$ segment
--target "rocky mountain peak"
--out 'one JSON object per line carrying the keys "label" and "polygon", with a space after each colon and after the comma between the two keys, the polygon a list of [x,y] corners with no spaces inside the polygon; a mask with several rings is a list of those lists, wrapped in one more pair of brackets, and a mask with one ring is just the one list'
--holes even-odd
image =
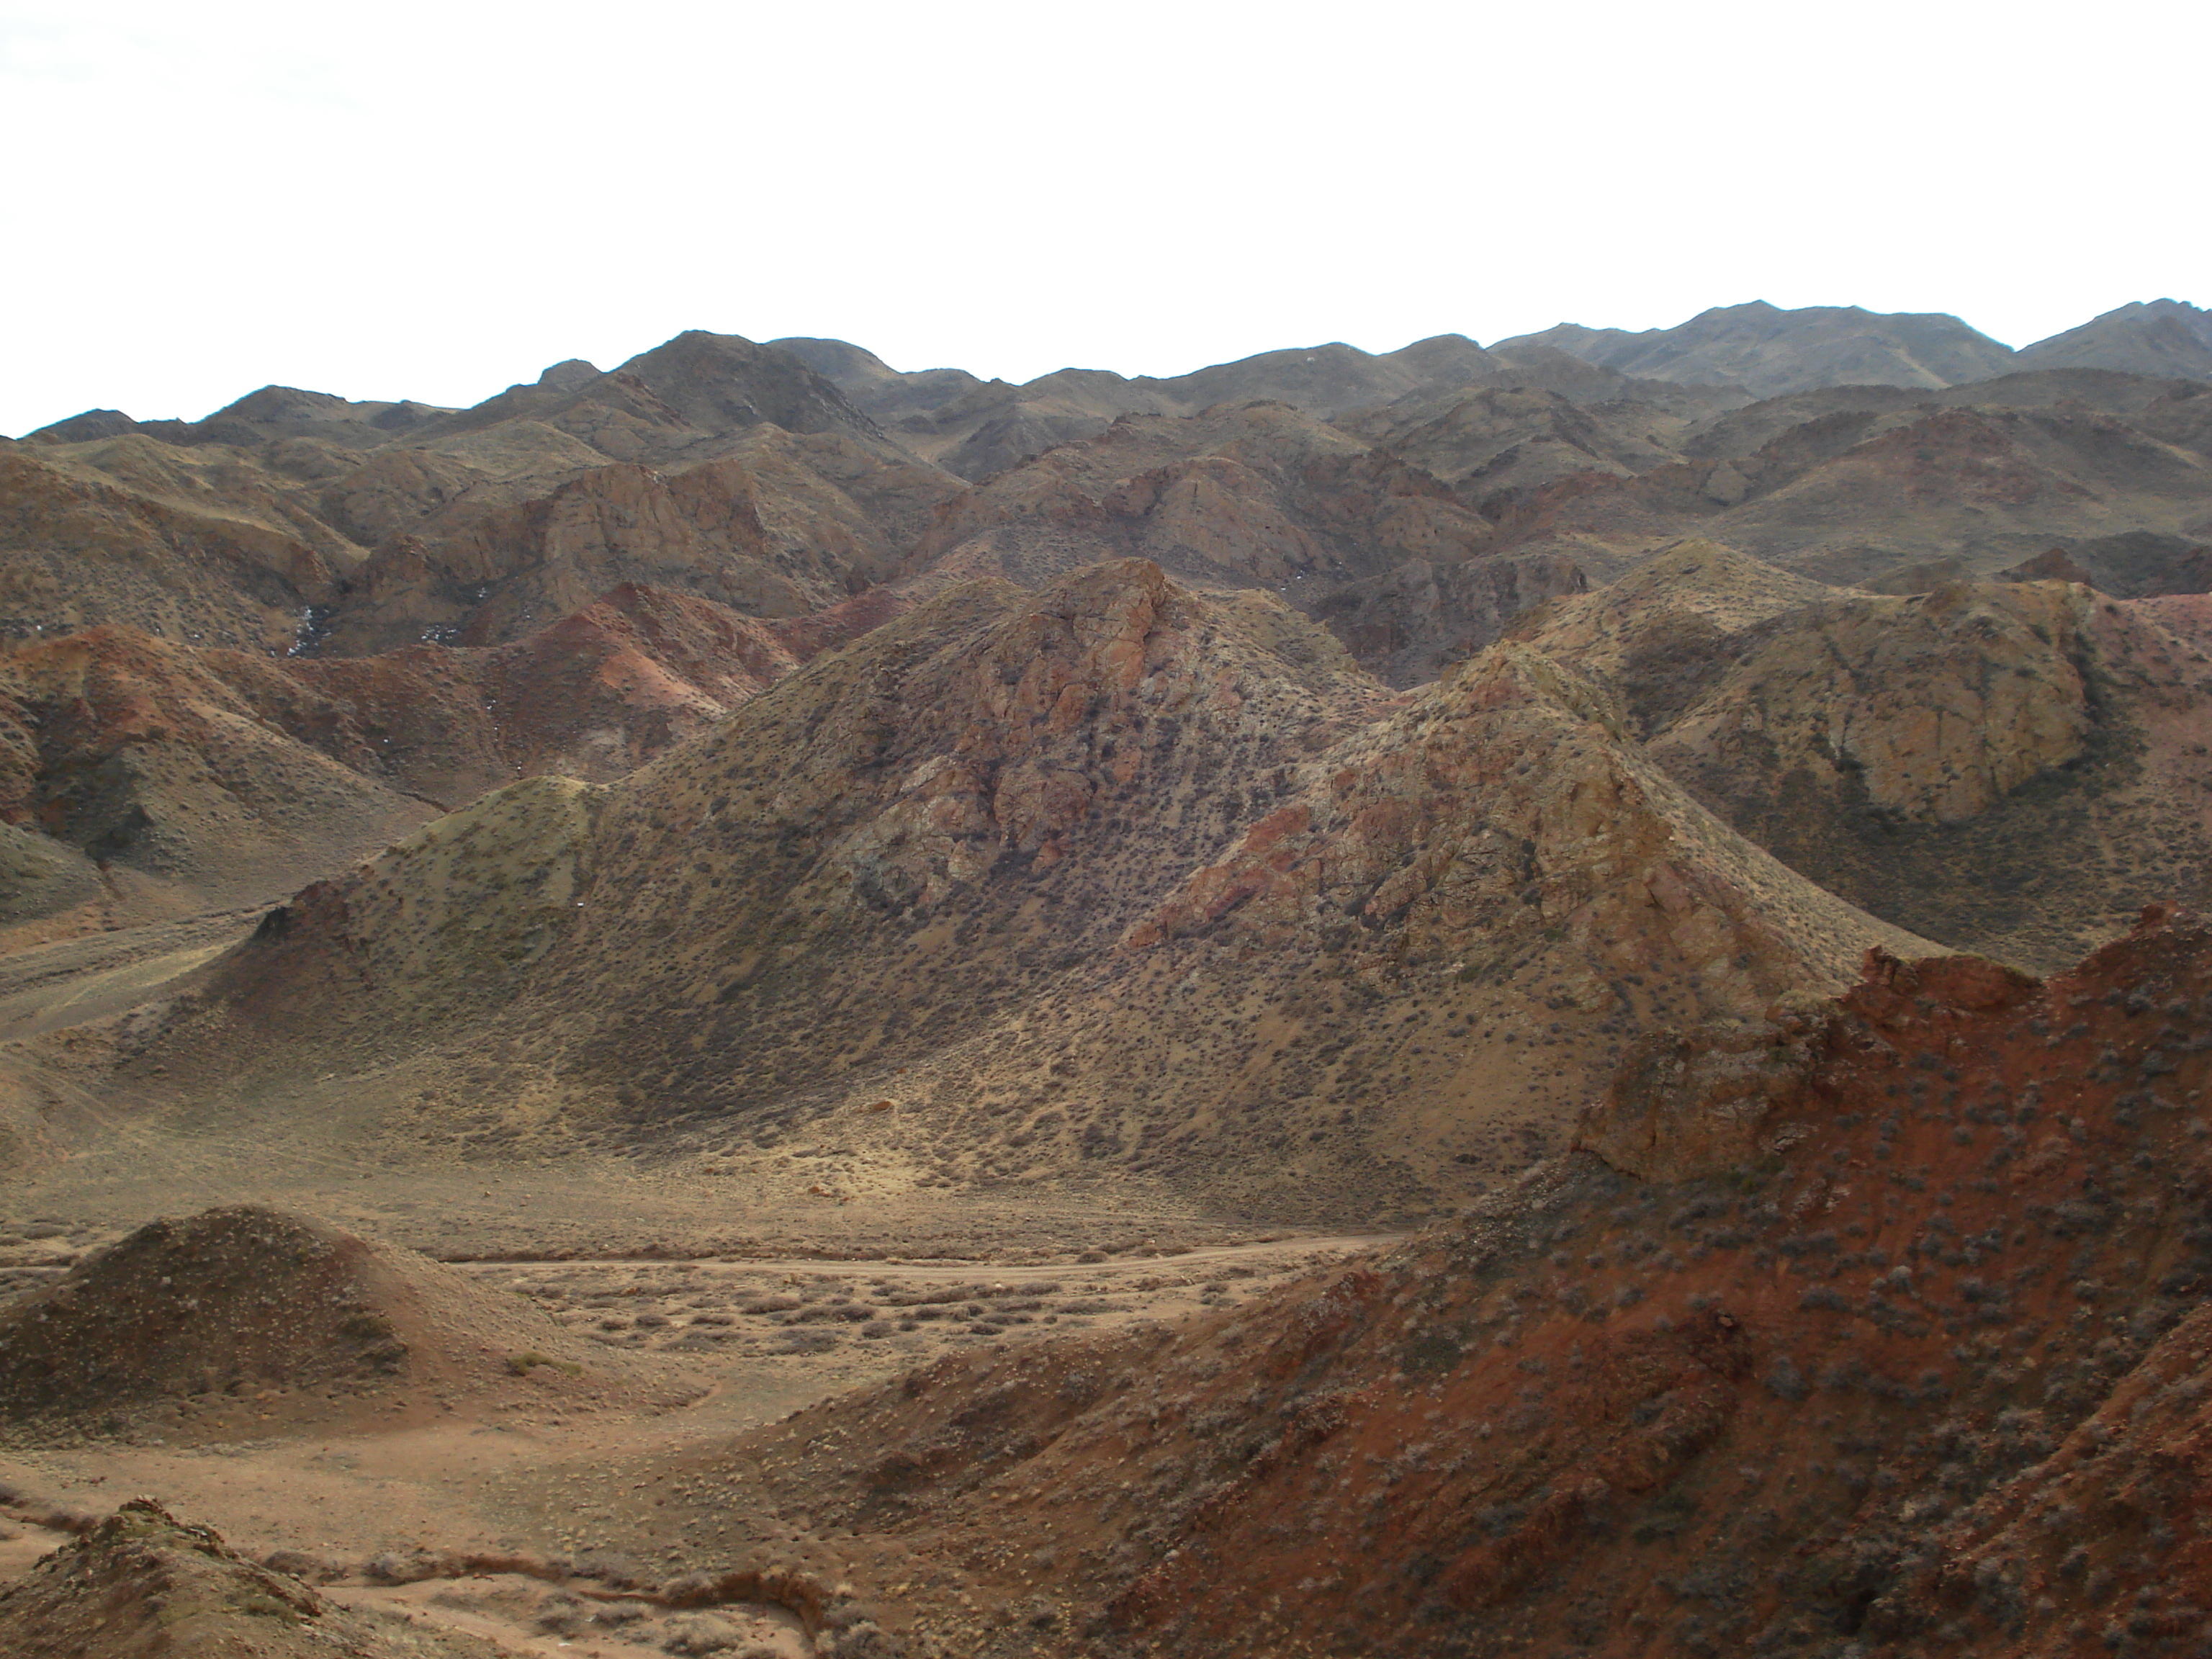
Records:
{"label": "rocky mountain peak", "polygon": [[91,409],[27,434],[23,441],[56,444],[88,442],[119,435],[135,430],[139,423],[120,410]]}
{"label": "rocky mountain peak", "polygon": [[2120,307],[2080,325],[2023,348],[2019,356],[2022,366],[2040,368],[2078,367],[2119,369],[2139,374],[2212,380],[2212,312],[2166,298]]}
{"label": "rocky mountain peak", "polygon": [[633,378],[687,422],[703,431],[722,431],[768,422],[794,434],[848,429],[880,437],[877,424],[854,407],[836,385],[790,354],[738,337],[692,329],[623,363],[615,373]]}
{"label": "rocky mountain peak", "polygon": [[550,365],[541,373],[536,385],[556,390],[573,390],[597,378],[603,372],[587,360],[571,358]]}

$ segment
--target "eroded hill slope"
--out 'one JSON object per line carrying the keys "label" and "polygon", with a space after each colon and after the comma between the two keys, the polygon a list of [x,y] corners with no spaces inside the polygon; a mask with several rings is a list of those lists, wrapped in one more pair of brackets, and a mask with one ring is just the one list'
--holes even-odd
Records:
{"label": "eroded hill slope", "polygon": [[[135,1023],[131,1073],[157,1064],[228,1090],[241,1054],[272,1056],[254,1089],[276,1086],[287,1043],[416,1058],[393,1133],[437,1142],[468,1129],[564,1141],[647,1133],[662,1146],[769,1146],[802,1124],[836,1133],[897,1186],[1139,1174],[1304,1207],[1421,1201],[1545,1143],[1620,1042],[1653,1018],[1753,1010],[1790,988],[1838,984],[1869,943],[1908,941],[1813,888],[1727,830],[1638,755],[1607,696],[1538,654],[1508,647],[1437,686],[1394,696],[1275,601],[1206,599],[1139,560],[1086,569],[1034,596],[1000,582],[960,585],[787,677],[702,738],[602,793],[543,782],[501,793],[285,906],[183,1003]],[[465,1109],[451,1082],[488,1051],[532,1080],[524,1101]]]}
{"label": "eroded hill slope", "polygon": [[550,774],[607,781],[696,732],[796,665],[797,657],[764,623],[696,598],[627,585],[525,638],[499,647],[453,649],[425,644],[368,659],[284,657],[190,646],[112,624],[0,649],[0,817],[10,879],[0,915],[20,944],[192,910],[264,902],[392,842],[428,818],[519,777]]}

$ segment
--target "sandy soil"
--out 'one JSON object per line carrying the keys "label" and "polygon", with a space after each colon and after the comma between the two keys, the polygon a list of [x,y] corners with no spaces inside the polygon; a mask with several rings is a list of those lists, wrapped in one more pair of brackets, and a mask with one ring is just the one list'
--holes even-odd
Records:
{"label": "sandy soil", "polygon": [[116,1012],[143,1000],[161,986],[210,959],[249,932],[266,907],[257,907],[99,932],[0,954],[0,1042],[61,1028]]}

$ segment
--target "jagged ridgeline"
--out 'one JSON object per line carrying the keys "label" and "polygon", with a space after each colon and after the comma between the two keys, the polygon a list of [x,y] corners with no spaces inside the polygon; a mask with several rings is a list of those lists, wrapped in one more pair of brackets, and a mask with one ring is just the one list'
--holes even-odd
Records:
{"label": "jagged ridgeline", "polygon": [[1812,886],[1729,830],[1641,757],[1609,695],[1531,649],[1504,647],[1433,686],[1395,694],[1356,667],[1330,637],[1267,595],[1202,597],[1134,560],[1084,570],[1036,594],[998,581],[959,585],[786,678],[690,744],[607,787],[543,778],[495,793],[277,909],[187,998],[143,1018],[127,1073],[216,1089],[275,1089],[309,1051],[395,1060],[413,1083],[393,1132],[447,1138],[469,1132],[459,1091],[434,1081],[489,1051],[541,1083],[528,1121],[488,1126],[495,1138],[768,1137],[823,1115],[908,1183],[1136,1172],[1310,1210],[1425,1203],[1521,1160],[1599,1079],[1620,1043],[1653,1019],[1757,1012],[1786,992],[1838,985],[1869,945],[1915,942]]}

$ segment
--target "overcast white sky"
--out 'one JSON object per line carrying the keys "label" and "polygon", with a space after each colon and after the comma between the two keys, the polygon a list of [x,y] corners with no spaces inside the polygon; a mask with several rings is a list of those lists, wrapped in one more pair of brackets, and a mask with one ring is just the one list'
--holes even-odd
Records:
{"label": "overcast white sky", "polygon": [[1489,341],[1562,321],[1649,328],[1740,300],[1954,312],[2007,343],[2023,344],[2133,299],[2212,300],[2201,153],[2206,9],[2117,0],[2099,7],[1881,0],[1846,6],[1595,0],[1580,5],[1231,3],[700,4],[392,0],[343,8],[300,0],[0,0],[0,138],[10,160],[0,276],[0,432],[18,433],[90,406],[196,417],[264,383],[467,404],[568,356],[609,366],[684,329],[848,337],[904,369],[949,364],[1020,380],[1068,364],[1169,374],[1258,350],[1339,338],[1378,351],[1445,331]]}

